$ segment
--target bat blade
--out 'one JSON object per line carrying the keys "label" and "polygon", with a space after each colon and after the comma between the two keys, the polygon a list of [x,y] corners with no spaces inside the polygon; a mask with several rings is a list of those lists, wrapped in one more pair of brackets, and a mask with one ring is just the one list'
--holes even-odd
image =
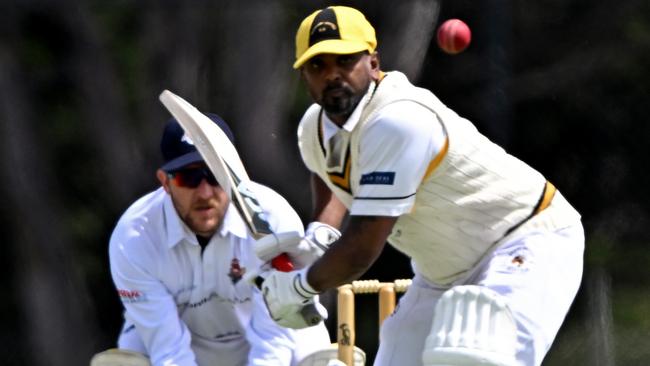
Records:
{"label": "bat blade", "polygon": [[257,239],[272,232],[256,197],[250,187],[250,180],[236,149],[224,132],[204,114],[182,98],[166,89],[160,95],[159,99],[180,124],[199,152],[221,186],[226,192],[248,226],[253,236]]}

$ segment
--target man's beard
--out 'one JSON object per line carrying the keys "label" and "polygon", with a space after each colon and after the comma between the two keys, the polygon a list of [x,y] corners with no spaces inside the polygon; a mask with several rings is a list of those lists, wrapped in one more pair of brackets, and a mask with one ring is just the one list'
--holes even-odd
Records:
{"label": "man's beard", "polygon": [[215,233],[222,222],[223,218],[215,217],[207,221],[216,220],[216,225],[205,224],[205,220],[200,220],[192,215],[196,214],[195,210],[199,208],[208,209],[218,209],[217,205],[208,200],[203,202],[193,204],[189,207],[182,207],[172,196],[172,202],[177,212],[181,219],[193,233],[204,236],[209,237]]}
{"label": "man's beard", "polygon": [[[355,109],[363,97],[364,94],[355,95],[352,90],[346,87],[341,87],[337,88],[328,88],[324,91],[321,105],[326,113],[331,116],[341,116],[348,117]],[[340,90],[342,95],[332,96],[328,96],[328,92],[333,90]]]}

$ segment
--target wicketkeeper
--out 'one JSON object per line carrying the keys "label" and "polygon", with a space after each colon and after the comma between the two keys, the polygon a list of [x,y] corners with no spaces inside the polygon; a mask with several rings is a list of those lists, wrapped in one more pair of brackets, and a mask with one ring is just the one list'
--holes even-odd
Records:
{"label": "wicketkeeper", "polygon": [[[101,353],[93,359],[93,366],[173,365],[178,366],[214,365],[225,366],[261,365],[294,366],[310,353],[330,348],[329,334],[323,324],[296,330],[280,326],[271,319],[259,291],[249,282],[243,279],[247,272],[255,271],[265,264],[255,253],[255,241],[245,224],[197,150],[175,119],[166,124],[161,143],[164,164],[155,172],[161,187],[140,198],[128,208],[119,220],[111,236],[109,249],[111,274],[124,308],[124,325],[117,341],[117,349]],[[285,199],[269,188],[256,183],[248,187],[255,191],[272,229],[277,233],[304,232],[301,220]],[[209,114],[211,120],[233,139],[228,125],[217,115]],[[309,256],[310,250],[293,247],[289,254],[296,260]]]}

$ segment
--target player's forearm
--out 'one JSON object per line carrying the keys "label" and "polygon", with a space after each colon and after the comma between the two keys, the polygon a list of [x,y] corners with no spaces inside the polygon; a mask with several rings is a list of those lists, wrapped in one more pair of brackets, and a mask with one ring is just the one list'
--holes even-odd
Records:
{"label": "player's forearm", "polygon": [[343,204],[332,192],[322,180],[316,175],[312,173],[311,182],[311,186],[313,201],[312,221],[322,222],[337,228],[340,228],[343,219],[347,213],[347,209]]}
{"label": "player's forearm", "polygon": [[311,266],[308,275],[308,283],[317,291],[323,291],[334,288],[357,279],[369,268],[376,258],[367,256],[361,257],[355,257],[356,253],[342,251],[341,257],[327,254],[328,252]]}
{"label": "player's forearm", "polygon": [[324,255],[311,266],[308,275],[308,282],[315,290],[322,291],[333,288],[357,279],[374,263],[379,256],[397,218],[393,217],[359,216],[352,216],[350,221],[340,240],[334,243]]}

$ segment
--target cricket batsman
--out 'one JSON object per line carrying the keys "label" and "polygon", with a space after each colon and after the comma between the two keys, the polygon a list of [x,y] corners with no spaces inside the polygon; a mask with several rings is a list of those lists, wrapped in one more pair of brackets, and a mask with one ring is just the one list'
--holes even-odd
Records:
{"label": "cricket batsman", "polygon": [[342,233],[319,259],[303,269],[285,273],[272,270],[261,287],[272,318],[290,317],[296,305],[322,292],[359,278],[377,259],[387,241],[411,258],[414,272],[413,284],[401,299],[396,312],[383,323],[375,366],[441,365],[540,365],[551,345],[578,291],[583,271],[584,233],[580,215],[545,176],[484,137],[471,122],[449,109],[430,91],[414,86],[400,71],[381,71],[374,28],[360,11],[349,7],[333,6],[315,11],[304,19],[296,32],[296,58],[293,66],[300,74],[314,102],[306,111],[298,127],[298,144],[303,161],[312,174],[313,225],[328,225]]}

